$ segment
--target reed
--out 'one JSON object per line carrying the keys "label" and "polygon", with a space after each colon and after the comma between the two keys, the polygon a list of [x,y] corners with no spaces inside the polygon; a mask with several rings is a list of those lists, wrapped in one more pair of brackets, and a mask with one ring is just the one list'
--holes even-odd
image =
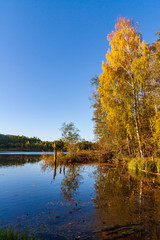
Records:
{"label": "reed", "polygon": [[155,173],[159,174],[160,172],[160,159],[158,158],[150,159],[152,158],[135,158],[131,159],[128,163],[128,169],[136,172],[143,171],[150,173]]}
{"label": "reed", "polygon": [[11,229],[4,228],[0,228],[0,240],[36,240],[36,238],[34,237],[30,237],[28,233],[26,232],[28,231],[25,231],[21,233],[10,228]]}

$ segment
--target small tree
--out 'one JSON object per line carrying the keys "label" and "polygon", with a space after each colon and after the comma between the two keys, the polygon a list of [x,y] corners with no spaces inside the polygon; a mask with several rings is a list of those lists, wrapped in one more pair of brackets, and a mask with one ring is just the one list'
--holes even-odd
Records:
{"label": "small tree", "polygon": [[74,123],[70,122],[72,123],[66,124],[68,123],[63,123],[61,128],[62,134],[62,139],[64,142],[68,152],[70,152],[75,153],[77,149],[76,145],[80,140],[79,129],[76,128],[74,124]]}

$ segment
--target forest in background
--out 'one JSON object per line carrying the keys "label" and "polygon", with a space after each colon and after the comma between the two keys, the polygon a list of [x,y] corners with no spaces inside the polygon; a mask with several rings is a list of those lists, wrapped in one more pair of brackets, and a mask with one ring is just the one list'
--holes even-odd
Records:
{"label": "forest in background", "polygon": [[[36,137],[31,137],[31,138],[23,136],[10,135],[6,135],[0,134],[0,151],[53,151],[54,144],[56,146],[56,150],[59,151],[63,151],[63,152],[67,151],[67,147],[65,141],[66,140],[59,139],[61,140],[49,141],[43,141]],[[76,142],[76,149],[83,150],[89,150],[93,149],[95,144],[89,141],[78,139],[80,140]]]}
{"label": "forest in background", "polygon": [[[39,138],[35,137],[31,137],[31,138],[23,136],[10,135],[6,135],[0,134],[0,150],[3,151],[13,150],[22,151],[20,150],[29,151],[53,151],[53,142],[45,141],[41,141]],[[63,145],[64,146],[62,141],[58,141],[57,147],[58,147],[61,149],[63,149]]]}

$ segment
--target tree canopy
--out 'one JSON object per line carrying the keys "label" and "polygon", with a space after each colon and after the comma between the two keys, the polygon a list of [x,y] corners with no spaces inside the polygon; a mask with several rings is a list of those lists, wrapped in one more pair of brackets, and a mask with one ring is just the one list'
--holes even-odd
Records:
{"label": "tree canopy", "polygon": [[71,144],[75,144],[80,140],[79,129],[76,128],[74,124],[75,123],[71,123],[73,122],[67,124],[67,123],[64,122],[62,125],[61,129],[62,133],[62,137],[63,141],[68,143]]}
{"label": "tree canopy", "polygon": [[100,140],[104,142],[106,148],[119,152],[128,152],[128,154],[139,155],[140,157],[152,155],[159,143],[160,116],[159,101],[160,72],[159,53],[160,49],[159,40],[150,47],[149,44],[144,42],[136,24],[128,18],[120,17],[115,25],[115,31],[112,31],[108,36],[110,47],[106,55],[106,62],[102,64],[102,73],[96,80],[91,82],[96,86],[96,90],[93,96],[95,100],[94,107],[94,116],[96,132]]}

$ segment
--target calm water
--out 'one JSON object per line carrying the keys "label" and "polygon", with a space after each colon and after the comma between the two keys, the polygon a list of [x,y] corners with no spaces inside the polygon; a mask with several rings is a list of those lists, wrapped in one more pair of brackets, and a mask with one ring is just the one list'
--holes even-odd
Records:
{"label": "calm water", "polygon": [[[44,153],[42,152],[28,152],[26,151],[27,152],[21,151],[17,152],[19,151],[15,152],[17,151],[0,151],[0,155],[41,155]],[[45,154],[50,155],[54,154],[54,152],[44,152]]]}
{"label": "calm water", "polygon": [[21,230],[27,228],[30,233],[34,233],[40,239],[112,239],[124,234],[133,232],[132,230],[124,227],[116,228],[116,232],[101,231],[107,227],[110,227],[118,224],[123,225],[142,223],[140,227],[144,232],[132,234],[124,239],[160,239],[160,230],[159,226],[160,220],[160,188],[159,179],[144,175],[140,176],[135,176],[131,174],[123,167],[119,165],[94,164],[84,165],[75,165],[50,167],[46,165],[41,155],[0,155],[0,226],[12,226],[13,228]]}

